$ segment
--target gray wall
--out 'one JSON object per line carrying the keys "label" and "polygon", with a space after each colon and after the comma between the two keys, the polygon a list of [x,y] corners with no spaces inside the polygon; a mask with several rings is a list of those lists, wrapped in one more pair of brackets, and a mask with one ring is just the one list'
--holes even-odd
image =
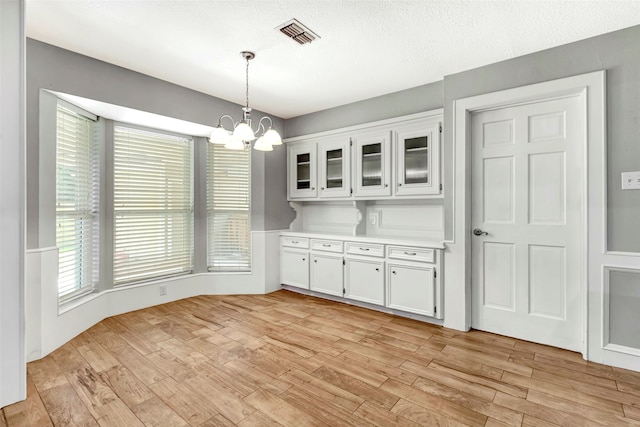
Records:
{"label": "gray wall", "polygon": [[[241,111],[239,105],[101,61],[34,40],[28,38],[27,43],[27,195],[27,249],[40,247],[38,239],[39,200],[39,89],[48,89],[193,122],[213,126],[217,124],[217,118],[224,113],[240,117]],[[252,150],[252,225],[255,230],[263,230],[287,228],[293,214],[286,201],[286,151],[282,146],[267,154]],[[272,116],[275,128],[284,135],[284,120]],[[253,119],[258,119],[264,114],[254,110]]]}
{"label": "gray wall", "polygon": [[286,138],[324,131],[385,119],[442,108],[443,92],[443,82],[439,81],[413,88],[321,111],[289,119],[285,123]]}
{"label": "gray wall", "polygon": [[453,100],[605,69],[607,70],[607,101],[608,235],[608,249],[615,251],[640,252],[640,227],[635,223],[640,211],[640,190],[620,190],[620,172],[640,170],[640,25],[630,28],[455,74],[444,77],[443,81],[286,120],[286,136],[290,137],[438,108],[444,106],[445,125],[444,132],[444,179],[446,238],[451,240],[453,231],[453,195],[447,191],[453,185]]}
{"label": "gray wall", "polygon": [[[445,189],[452,184],[453,101],[457,99],[605,69],[607,73],[607,102],[608,234],[608,250],[640,252],[640,228],[636,223],[640,210],[640,191],[620,190],[620,172],[640,170],[640,25],[603,35],[445,77],[444,83],[445,133],[444,137],[445,157]],[[447,230],[451,233],[452,210],[452,197],[447,197],[445,202],[447,210]]]}
{"label": "gray wall", "polygon": [[609,343],[621,345],[637,349],[640,349],[640,322],[637,321],[637,316],[640,309],[640,272],[636,271],[630,271],[612,270],[609,274],[610,293],[609,298]]}

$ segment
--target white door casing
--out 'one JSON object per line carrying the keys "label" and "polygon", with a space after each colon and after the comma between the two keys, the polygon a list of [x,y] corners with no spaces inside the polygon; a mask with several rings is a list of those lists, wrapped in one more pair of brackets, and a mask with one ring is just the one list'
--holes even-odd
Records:
{"label": "white door casing", "polygon": [[[454,100],[451,127],[453,145],[444,155],[453,157],[453,168],[450,179],[454,192],[450,207],[453,221],[450,239],[446,241],[444,298],[446,317],[443,326],[467,331],[471,326],[471,276],[471,244],[473,236],[471,232],[471,175],[470,171],[471,131],[471,116],[473,112],[498,108],[574,94],[585,94],[585,99],[581,108],[585,113],[587,181],[583,185],[587,206],[584,217],[585,229],[581,231],[585,247],[580,258],[581,268],[580,299],[583,310],[582,334],[584,339],[581,351],[585,359],[602,363],[606,356],[602,346],[603,326],[603,268],[608,260],[606,251],[606,71],[598,71]],[[638,364],[639,357],[625,361],[608,359],[609,363],[624,367]]]}
{"label": "white door casing", "polygon": [[584,152],[586,148],[583,112],[584,94],[473,113],[471,117],[472,215],[471,226],[479,235],[472,236],[472,324],[474,328],[577,351],[582,350],[582,305],[580,292],[583,219],[585,207],[583,185],[585,178]]}

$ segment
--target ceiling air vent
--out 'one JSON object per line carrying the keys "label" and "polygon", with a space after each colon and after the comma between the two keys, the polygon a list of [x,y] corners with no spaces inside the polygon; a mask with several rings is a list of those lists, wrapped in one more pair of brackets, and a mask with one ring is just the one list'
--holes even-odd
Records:
{"label": "ceiling air vent", "polygon": [[316,39],[320,37],[302,24],[296,19],[293,19],[275,28],[291,39],[298,43],[302,45],[310,43]]}

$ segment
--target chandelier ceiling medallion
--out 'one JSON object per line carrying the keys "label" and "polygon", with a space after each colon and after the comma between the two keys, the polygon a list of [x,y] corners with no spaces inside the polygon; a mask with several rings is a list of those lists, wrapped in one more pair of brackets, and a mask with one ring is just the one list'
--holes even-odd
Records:
{"label": "chandelier ceiling medallion", "polygon": [[[250,146],[251,142],[256,139],[256,135],[262,130],[262,134],[256,141],[254,145],[254,149],[262,151],[273,151],[273,145],[281,145],[282,141],[281,137],[277,131],[272,128],[273,124],[272,119],[267,116],[263,116],[258,123],[255,132],[252,127],[251,114],[251,109],[249,105],[249,61],[255,58],[255,53],[248,51],[242,51],[241,55],[246,61],[246,105],[242,108],[243,112],[243,117],[242,121],[236,123],[230,115],[222,115],[219,119],[218,124],[209,138],[210,142],[216,144],[224,144],[227,149],[244,149]],[[221,123],[223,118],[227,118],[232,121],[233,131],[228,131]],[[269,122],[268,129],[263,122],[264,120]]]}

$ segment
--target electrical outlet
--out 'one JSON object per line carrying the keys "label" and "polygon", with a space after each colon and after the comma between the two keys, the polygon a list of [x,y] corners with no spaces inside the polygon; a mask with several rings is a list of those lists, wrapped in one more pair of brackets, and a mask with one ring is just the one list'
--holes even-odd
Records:
{"label": "electrical outlet", "polygon": [[379,214],[376,212],[370,213],[369,220],[370,224],[374,225],[378,224],[379,220]]}
{"label": "electrical outlet", "polygon": [[159,285],[159,295],[162,296],[163,296],[167,294],[167,290],[165,285],[161,285],[160,287]]}
{"label": "electrical outlet", "polygon": [[640,171],[633,172],[624,172],[621,174],[622,182],[622,190],[636,189],[640,189]]}

